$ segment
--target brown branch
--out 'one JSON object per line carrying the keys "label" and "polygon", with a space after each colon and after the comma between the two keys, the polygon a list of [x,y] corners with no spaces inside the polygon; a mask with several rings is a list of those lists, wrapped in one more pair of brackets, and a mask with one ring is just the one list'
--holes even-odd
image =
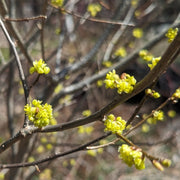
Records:
{"label": "brown branch", "polygon": [[31,17],[27,18],[29,17],[23,18],[16,19],[18,18],[15,19],[6,17],[3,19],[6,21],[20,22],[24,22],[25,21],[26,22],[38,20],[43,20],[47,19],[47,16],[43,15],[38,15],[40,16]]}
{"label": "brown branch", "polygon": [[110,135],[112,134],[110,133],[106,133],[106,134],[99,137],[94,140],[91,141],[73,149],[62,153],[60,152],[61,153],[56,153],[52,155],[51,155],[48,157],[34,162],[26,163],[22,163],[6,164],[0,164],[0,169],[11,168],[18,168],[22,167],[35,166],[39,164],[54,160],[54,159],[58,159],[57,158],[65,156],[79,151],[86,150],[86,147],[90,146],[90,145],[95,143],[109,136]]}
{"label": "brown branch", "polygon": [[7,31],[5,26],[4,25],[3,21],[0,18],[0,25],[6,37],[12,48],[12,50],[14,54],[17,65],[19,71],[19,75],[23,86],[25,97],[25,105],[27,102],[28,96],[29,90],[28,92],[28,87],[26,82],[24,72],[21,64],[20,59],[18,54],[14,43],[9,35],[8,31]]}

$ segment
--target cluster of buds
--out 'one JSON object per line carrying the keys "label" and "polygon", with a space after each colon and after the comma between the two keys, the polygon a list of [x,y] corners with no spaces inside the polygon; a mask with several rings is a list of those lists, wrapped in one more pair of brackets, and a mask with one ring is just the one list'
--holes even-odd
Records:
{"label": "cluster of buds", "polygon": [[41,59],[39,61],[35,60],[33,63],[33,65],[30,69],[29,71],[31,75],[32,74],[35,72],[37,72],[39,74],[48,74],[50,71],[50,69],[45,62]]}
{"label": "cluster of buds", "polygon": [[158,120],[159,121],[163,121],[164,119],[164,112],[161,110],[157,110],[159,111],[154,111],[153,114],[153,116],[147,119],[147,122],[150,124],[156,124]]}
{"label": "cluster of buds", "polygon": [[141,170],[145,168],[145,159],[142,152],[141,153],[141,149],[137,149],[134,147],[126,145],[128,144],[123,144],[123,145],[119,147],[120,156],[119,154],[119,156],[127,165],[131,167],[131,166],[135,165],[136,169],[137,169]]}
{"label": "cluster of buds", "polygon": [[25,105],[24,110],[26,115],[27,115],[29,120],[32,121],[35,126],[41,128],[48,125],[52,121],[54,121],[52,110],[52,106],[48,104],[47,103],[43,105],[41,101],[34,99],[32,102],[32,103]]}
{"label": "cluster of buds", "polygon": [[121,118],[120,116],[116,118],[113,114],[109,114],[111,115],[108,115],[106,119],[104,121],[104,125],[106,126],[105,131],[111,131],[113,133],[122,134],[122,133],[126,126],[126,121]]}
{"label": "cluster of buds", "polygon": [[139,53],[139,55],[143,60],[148,62],[148,66],[150,69],[151,70],[154,68],[161,59],[161,57],[155,57],[150,53],[146,50],[141,50]]}
{"label": "cluster of buds", "polygon": [[135,80],[134,76],[130,76],[129,74],[125,73],[123,73],[119,78],[119,75],[115,73],[117,72],[114,69],[111,73],[110,71],[106,76],[106,80],[105,78],[104,83],[106,84],[106,88],[110,88],[112,89],[117,88],[118,93],[121,94],[124,92],[125,93],[131,93],[134,88],[134,87],[136,83],[136,78]]}
{"label": "cluster of buds", "polygon": [[87,10],[91,15],[93,17],[94,17],[98,14],[97,13],[101,11],[102,7],[97,3],[91,3],[90,5],[89,3]]}
{"label": "cluster of buds", "polygon": [[178,28],[172,29],[174,28],[170,28],[166,34],[164,35],[168,38],[168,42],[172,42],[175,38],[176,37],[178,32]]}
{"label": "cluster of buds", "polygon": [[146,89],[146,94],[156,99],[160,97],[160,94],[154,90],[150,89]]}

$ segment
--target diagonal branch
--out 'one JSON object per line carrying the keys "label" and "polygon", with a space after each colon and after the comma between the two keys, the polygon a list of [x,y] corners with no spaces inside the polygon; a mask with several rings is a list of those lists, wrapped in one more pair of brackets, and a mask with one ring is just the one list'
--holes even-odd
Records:
{"label": "diagonal branch", "polygon": [[3,21],[0,18],[0,25],[6,37],[12,48],[12,50],[14,54],[17,65],[18,66],[19,74],[21,80],[23,85],[25,97],[25,103],[27,103],[28,93],[28,87],[26,82],[25,77],[22,66],[20,60],[19,56],[18,54],[14,43],[9,35],[8,31],[7,31],[5,26],[4,25]]}

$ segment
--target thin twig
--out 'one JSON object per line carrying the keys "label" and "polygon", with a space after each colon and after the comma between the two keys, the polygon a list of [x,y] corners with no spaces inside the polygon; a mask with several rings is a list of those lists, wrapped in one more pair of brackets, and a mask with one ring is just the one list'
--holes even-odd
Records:
{"label": "thin twig", "polygon": [[71,150],[61,153],[62,152],[56,153],[45,158],[40,160],[28,163],[29,162],[25,163],[21,163],[7,164],[0,164],[0,169],[11,168],[17,168],[24,167],[33,166],[43,163],[50,161],[51,161],[60,157],[66,156],[66,155],[74,153],[79,151],[86,150],[86,147],[90,146],[90,145],[95,143],[109,136],[110,135],[112,134],[110,133],[106,133],[106,134],[101,136],[97,138],[96,139],[84,144],[84,145],[79,146]]}
{"label": "thin twig", "polygon": [[[122,35],[126,29],[127,26],[121,26],[114,35],[108,45],[105,52],[104,56],[103,61],[106,61],[110,59],[110,56],[114,47],[117,43],[119,39]],[[133,7],[131,7],[128,12],[125,18],[124,19],[123,23],[129,23],[132,17],[135,10]]]}
{"label": "thin twig", "polygon": [[170,98],[169,98],[157,108],[150,113],[149,115],[144,118],[134,126],[128,130],[125,134],[126,135],[127,135],[135,129],[136,129],[142,124],[149,118],[152,116],[153,116],[153,114],[154,112],[159,110],[163,108],[163,107],[167,105],[167,103],[172,99]]}
{"label": "thin twig", "polygon": [[[90,18],[89,16],[88,18],[84,17],[83,16],[76,13],[68,10],[64,8],[60,8],[61,12],[64,13],[64,12],[68,14],[72,15],[78,18],[86,20],[95,22],[99,23],[103,23],[115,25],[120,25],[131,26],[133,27],[134,25],[135,24],[122,22],[120,21],[116,21],[104,19]],[[54,8],[58,9],[60,9],[55,6],[53,6]]]}
{"label": "thin twig", "polygon": [[[14,43],[9,35],[9,33],[7,31],[5,26],[4,25],[4,24],[0,18],[0,25],[6,37],[12,48],[12,50],[14,54],[17,65],[19,71],[19,75],[23,86],[25,98],[25,104],[26,104],[28,99],[29,93],[28,85],[27,84],[24,73],[20,60],[19,56],[18,54]],[[27,120],[25,117],[24,126],[26,126],[27,122]]]}
{"label": "thin twig", "polygon": [[[142,98],[140,102],[136,108],[134,112],[128,120],[126,124],[126,128],[129,124],[131,124],[135,117],[138,113],[145,102],[147,100],[148,96],[146,93],[143,98]],[[150,88],[153,88],[155,86],[156,82],[154,84],[153,82],[153,86],[152,84]]]}
{"label": "thin twig", "polygon": [[47,16],[43,15],[38,15],[40,16],[31,17],[27,18],[29,17],[16,19],[5,17],[4,20],[7,21],[19,22],[23,22],[26,21],[26,22],[38,20],[42,20],[43,18],[43,20],[47,19]]}
{"label": "thin twig", "polygon": [[4,25],[3,21],[0,18],[0,25],[6,37],[12,48],[14,55],[16,59],[17,67],[18,65],[19,75],[23,86],[25,97],[25,103],[27,103],[28,93],[28,87],[26,82],[25,77],[22,66],[20,60],[20,59],[18,54],[14,43],[9,35],[8,31],[7,31],[5,26]]}

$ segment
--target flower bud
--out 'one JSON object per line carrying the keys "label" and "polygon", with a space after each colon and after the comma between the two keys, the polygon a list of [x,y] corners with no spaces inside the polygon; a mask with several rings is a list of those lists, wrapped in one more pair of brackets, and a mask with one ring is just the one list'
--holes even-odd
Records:
{"label": "flower bud", "polygon": [[171,160],[167,159],[165,159],[160,163],[165,167],[170,167],[171,165]]}
{"label": "flower bud", "polygon": [[156,160],[153,160],[152,163],[154,166],[155,167],[159,170],[162,171],[164,171],[164,169],[162,165],[160,164],[161,163]]}

